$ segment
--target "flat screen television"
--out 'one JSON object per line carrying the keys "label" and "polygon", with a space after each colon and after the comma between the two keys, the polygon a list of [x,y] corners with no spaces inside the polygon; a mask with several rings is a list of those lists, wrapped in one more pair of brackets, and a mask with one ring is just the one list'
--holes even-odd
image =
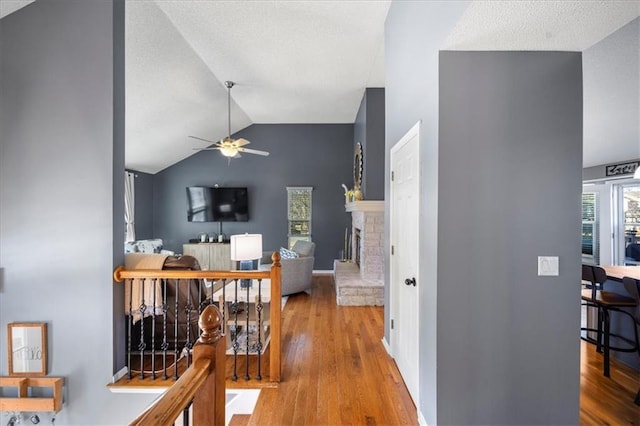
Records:
{"label": "flat screen television", "polygon": [[187,218],[189,222],[214,222],[245,221],[249,221],[249,207],[248,192],[246,187],[199,187],[186,187],[188,205]]}

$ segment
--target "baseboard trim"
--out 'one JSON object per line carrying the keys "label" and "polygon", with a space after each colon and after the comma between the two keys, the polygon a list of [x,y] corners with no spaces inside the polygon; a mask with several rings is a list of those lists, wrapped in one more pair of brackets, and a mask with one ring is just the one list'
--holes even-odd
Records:
{"label": "baseboard trim", "polygon": [[393,357],[391,351],[390,347],[386,339],[386,337],[383,337],[381,340],[383,346],[388,354]]}
{"label": "baseboard trim", "polygon": [[420,425],[423,426],[428,426],[428,424],[424,416],[420,410],[418,410],[418,420]]}
{"label": "baseboard trim", "polygon": [[122,368],[112,376],[112,383],[115,383],[122,378],[128,373],[128,367],[126,366]]}
{"label": "baseboard trim", "polygon": [[315,275],[333,275],[334,271],[332,270],[313,270],[312,274]]}

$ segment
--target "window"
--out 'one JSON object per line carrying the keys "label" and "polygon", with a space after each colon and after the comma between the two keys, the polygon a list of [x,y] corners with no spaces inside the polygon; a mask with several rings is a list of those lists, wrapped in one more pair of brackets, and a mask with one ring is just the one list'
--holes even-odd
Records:
{"label": "window", "polygon": [[311,241],[312,196],[313,187],[287,187],[288,219],[288,245],[290,250],[297,240]]}
{"label": "window", "polygon": [[599,264],[599,237],[598,202],[598,193],[594,192],[583,192],[582,197],[582,261],[586,263],[595,264]]}

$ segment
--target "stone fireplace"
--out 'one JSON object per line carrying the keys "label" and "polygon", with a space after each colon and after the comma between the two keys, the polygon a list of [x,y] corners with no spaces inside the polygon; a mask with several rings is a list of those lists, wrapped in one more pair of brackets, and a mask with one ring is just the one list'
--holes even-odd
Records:
{"label": "stone fireplace", "polygon": [[380,306],[384,304],[384,250],[383,245],[384,223],[384,201],[356,201],[346,205],[347,212],[351,212],[352,218],[351,261],[343,262],[336,260],[334,264],[334,278],[338,305],[347,305],[352,306],[371,305]]}

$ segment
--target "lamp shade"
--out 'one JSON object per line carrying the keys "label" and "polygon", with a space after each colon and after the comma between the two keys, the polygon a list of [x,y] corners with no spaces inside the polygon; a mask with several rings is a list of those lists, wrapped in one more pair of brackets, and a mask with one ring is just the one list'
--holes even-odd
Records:
{"label": "lamp shade", "polygon": [[232,235],[230,239],[230,244],[231,260],[236,261],[254,260],[262,257],[262,234],[240,234],[238,235]]}

